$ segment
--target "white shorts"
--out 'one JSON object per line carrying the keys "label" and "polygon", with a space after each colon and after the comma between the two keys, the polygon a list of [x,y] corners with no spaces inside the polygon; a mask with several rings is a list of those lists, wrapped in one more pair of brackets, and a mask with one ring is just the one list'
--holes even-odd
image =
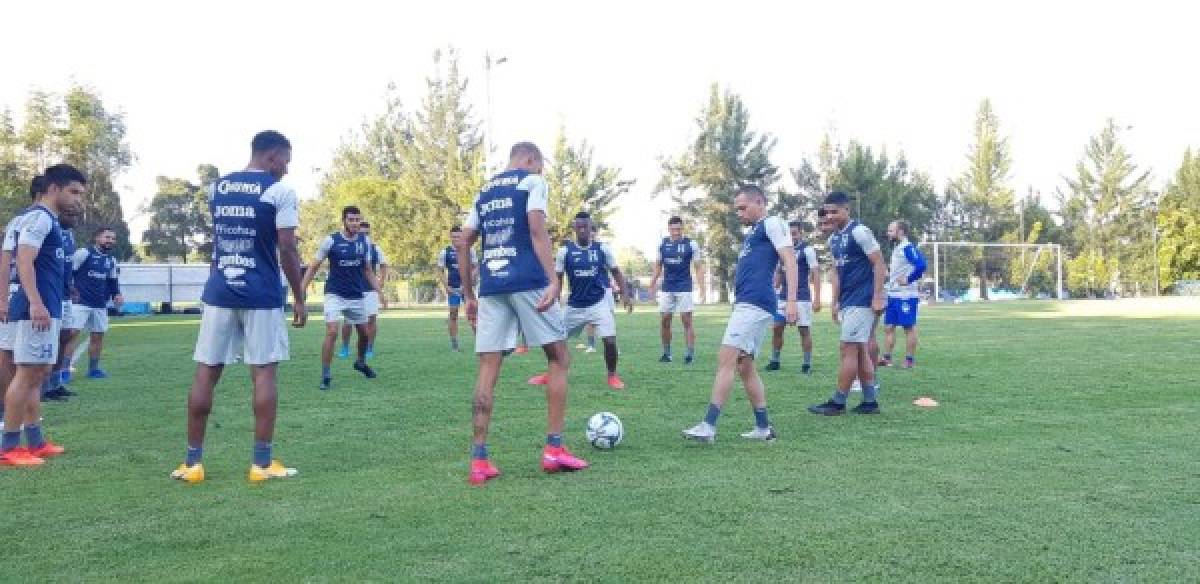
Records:
{"label": "white shorts", "polygon": [[[812,323],[813,314],[811,301],[797,301],[797,305],[798,313],[796,322],[796,326],[803,327],[811,327]],[[779,317],[777,319],[777,324],[786,324],[786,300],[780,300],[778,304]]]}
{"label": "white shorts", "polygon": [[563,319],[563,310],[560,303],[556,303],[544,312],[537,312],[536,307],[545,290],[531,290],[514,293],[484,296],[479,298],[479,303],[476,336],[476,353],[485,353],[505,351],[516,347],[518,330],[523,333],[529,346],[542,346],[565,340],[566,336]]}
{"label": "white shorts", "polygon": [[235,309],[204,305],[193,361],[209,365],[220,365],[231,364],[241,360],[250,365],[266,365],[289,360],[289,340],[282,308],[264,309]]}
{"label": "white shorts", "polygon": [[61,319],[62,323],[61,329],[66,330],[77,330],[81,328],[74,323],[72,311],[73,305],[69,300],[64,300],[62,308],[62,315]]}
{"label": "white shorts", "polygon": [[58,357],[59,339],[62,324],[61,319],[51,319],[49,328],[44,331],[35,331],[31,320],[17,321],[14,340],[13,359],[15,364],[35,365],[56,363]]}
{"label": "white shorts", "polygon": [[373,290],[364,292],[363,302],[365,311],[367,316],[377,316],[380,311],[380,300],[379,293]]}
{"label": "white shorts", "polygon": [[755,357],[766,331],[770,328],[775,319],[773,314],[753,305],[742,303],[735,303],[721,344],[737,348],[745,354]]}
{"label": "white shorts", "polygon": [[324,316],[326,324],[335,323],[343,317],[347,324],[355,325],[367,323],[367,318],[364,299],[348,299],[332,294],[326,294],[324,298]]}
{"label": "white shorts", "polygon": [[660,291],[657,295],[658,304],[660,313],[664,314],[687,313],[693,312],[694,301],[692,292],[666,292]]}
{"label": "white shorts", "polygon": [[609,337],[615,337],[616,333],[615,320],[610,301],[602,300],[591,306],[580,308],[569,306],[565,307],[564,326],[569,336],[577,336],[586,325],[596,325],[595,335],[602,338]]}
{"label": "white shorts", "polygon": [[604,300],[606,303],[610,311],[614,313],[616,312],[617,308],[615,301],[614,295],[611,288],[606,289]]}
{"label": "white shorts", "polygon": [[841,342],[856,343],[867,343],[874,335],[878,317],[870,307],[852,306],[842,308],[839,315],[841,326]]}
{"label": "white shorts", "polygon": [[94,333],[106,333],[109,327],[109,320],[107,308],[95,308],[79,304],[72,304],[71,318],[72,322],[72,329],[79,330],[87,328]]}
{"label": "white shorts", "polygon": [[7,321],[9,322],[0,323],[0,350],[12,351],[14,346],[17,324],[15,321]]}

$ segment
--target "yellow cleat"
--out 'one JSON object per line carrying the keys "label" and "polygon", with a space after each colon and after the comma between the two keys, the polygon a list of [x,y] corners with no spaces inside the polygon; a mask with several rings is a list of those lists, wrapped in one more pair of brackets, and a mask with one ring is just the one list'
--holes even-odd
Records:
{"label": "yellow cleat", "polygon": [[169,475],[173,479],[180,480],[192,484],[202,482],[205,478],[205,472],[202,464],[199,463],[189,466],[182,464]]}
{"label": "yellow cleat", "polygon": [[279,460],[273,460],[269,466],[264,468],[256,465],[252,465],[248,474],[248,479],[252,482],[262,482],[271,479],[287,478],[297,475],[298,471],[294,468],[284,467]]}

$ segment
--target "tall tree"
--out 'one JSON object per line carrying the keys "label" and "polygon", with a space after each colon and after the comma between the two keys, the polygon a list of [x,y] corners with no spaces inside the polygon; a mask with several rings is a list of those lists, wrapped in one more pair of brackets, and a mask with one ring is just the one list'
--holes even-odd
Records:
{"label": "tall tree", "polygon": [[1157,225],[1159,232],[1157,260],[1157,268],[1160,273],[1160,285],[1164,290],[1170,288],[1177,280],[1200,280],[1200,155],[1189,149],[1185,153],[1181,165],[1160,201],[1157,217]]}
{"label": "tall tree", "polygon": [[777,141],[768,133],[759,134],[750,129],[749,111],[740,97],[728,89],[721,91],[717,84],[712,84],[708,101],[696,119],[697,134],[690,145],[679,156],[662,160],[662,177],[654,192],[670,192],[678,213],[691,222],[697,240],[706,250],[711,270],[719,284],[719,301],[728,302],[739,248],[744,237],[743,230],[733,207],[733,199],[740,184],[754,184],[770,192],[779,180],[779,169],[769,159]]}
{"label": "tall tree", "polygon": [[16,130],[11,111],[6,109],[0,112],[0,221],[12,216],[22,208],[29,204],[28,192],[30,180],[27,161],[21,140]]}
{"label": "tall tree", "polygon": [[635,181],[621,178],[620,169],[593,164],[593,151],[586,141],[574,146],[568,143],[565,127],[560,126],[553,150],[550,155],[544,174],[548,184],[550,201],[548,207],[549,229],[553,242],[571,237],[573,232],[571,226],[574,215],[580,211],[590,212],[596,225],[602,229],[607,227],[611,208],[616,199],[629,191]]}
{"label": "tall tree", "polygon": [[1067,193],[1059,192],[1062,204],[1064,227],[1068,231],[1070,248],[1075,255],[1087,253],[1093,266],[1098,262],[1111,267],[1108,289],[1114,292],[1135,291],[1152,287],[1154,263],[1152,245],[1153,212],[1148,186],[1150,171],[1140,172],[1120,139],[1120,129],[1110,118],[1103,129],[1089,140],[1082,159],[1077,163],[1075,177],[1066,179]]}
{"label": "tall tree", "polygon": [[210,218],[207,201],[207,189],[217,176],[216,168],[210,165],[203,165],[198,168],[199,181],[195,183],[182,179],[159,176],[156,180],[157,192],[143,210],[150,215],[148,227],[143,233],[142,240],[146,253],[159,261],[164,261],[177,257],[186,263],[190,259],[206,261],[211,255]]}
{"label": "tall tree", "polygon": [[[973,132],[974,141],[967,154],[967,167],[959,177],[950,183],[946,195],[946,207],[953,210],[952,221],[945,222],[941,227],[958,232],[966,240],[987,243],[997,242],[1014,227],[1016,216],[1013,189],[1007,184],[1012,162],[1007,138],[1000,133],[999,121],[988,99],[983,99],[977,111]],[[989,281],[1006,270],[1007,263],[988,262],[988,253],[976,253],[977,273],[980,280],[980,294],[982,299],[988,299]]]}

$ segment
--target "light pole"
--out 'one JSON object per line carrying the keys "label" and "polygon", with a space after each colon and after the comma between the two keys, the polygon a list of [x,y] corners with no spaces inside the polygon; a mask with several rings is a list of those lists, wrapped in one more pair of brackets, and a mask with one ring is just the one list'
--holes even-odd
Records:
{"label": "light pole", "polygon": [[490,53],[485,52],[485,92],[487,121],[485,146],[486,148],[485,157],[485,161],[490,157],[494,146],[493,137],[493,118],[491,92],[491,72],[494,67],[505,63],[508,61],[507,57],[503,57],[493,58]]}

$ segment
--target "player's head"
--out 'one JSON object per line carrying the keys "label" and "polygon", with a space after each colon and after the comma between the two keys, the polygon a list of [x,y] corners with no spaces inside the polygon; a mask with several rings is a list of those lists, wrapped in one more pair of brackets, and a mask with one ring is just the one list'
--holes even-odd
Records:
{"label": "player's head", "polygon": [[348,234],[353,235],[359,232],[362,216],[360,209],[353,205],[344,206],[341,214],[344,231]]}
{"label": "player's head", "polygon": [[452,245],[457,246],[462,236],[462,228],[458,225],[454,225],[449,232]]}
{"label": "player's head", "polygon": [[804,224],[799,220],[793,220],[789,222],[789,229],[793,242],[797,243],[802,240],[804,233]]}
{"label": "player's head", "polygon": [[61,228],[66,229],[72,229],[79,224],[82,217],[82,204],[63,207],[58,218]]}
{"label": "player's head", "polygon": [[36,202],[40,197],[46,193],[46,183],[44,175],[36,175],[31,181],[29,195],[30,193],[31,200]]}
{"label": "player's head", "polygon": [[510,154],[509,169],[518,169],[525,170],[534,174],[541,174],[544,162],[542,154],[538,147],[531,142],[518,142],[511,147]]}
{"label": "player's head", "polygon": [[822,209],[826,214],[825,216],[830,220],[834,228],[840,229],[846,225],[850,220],[849,209],[850,198],[846,193],[839,191],[833,191],[826,196],[823,203]]}
{"label": "player's head", "polygon": [[832,234],[835,229],[832,220],[827,212],[823,207],[817,210],[818,220],[818,228],[824,236],[828,236]]}
{"label": "player's head", "polygon": [[594,227],[591,216],[587,211],[580,211],[575,216],[573,220],[573,229],[575,233],[577,241],[582,244],[590,242],[593,234]]}
{"label": "player's head", "polygon": [[94,243],[97,248],[106,253],[111,251],[115,245],[116,234],[112,228],[105,226],[101,226],[94,231],[92,237]]}
{"label": "player's head", "polygon": [[368,236],[370,235],[370,223],[364,220],[359,222],[359,228],[358,232],[363,235]]}
{"label": "player's head", "polygon": [[667,227],[671,239],[676,240],[682,238],[684,226],[682,218],[678,216],[672,216],[668,221]]}
{"label": "player's head", "polygon": [[756,185],[743,185],[738,190],[734,199],[734,206],[738,217],[743,225],[753,225],[766,216],[767,199],[764,191]]}
{"label": "player's head", "polygon": [[886,233],[890,241],[898,242],[909,237],[910,235],[910,227],[907,221],[903,220],[895,220],[889,223]]}
{"label": "player's head", "polygon": [[43,177],[45,184],[45,192],[43,196],[43,201],[54,207],[61,215],[72,211],[81,212],[82,206],[82,197],[86,190],[87,180],[83,173],[76,168],[68,164],[56,164],[44,170]]}
{"label": "player's head", "polygon": [[257,133],[252,140],[252,159],[255,166],[266,171],[277,179],[282,179],[288,172],[288,165],[290,164],[292,147],[289,140],[281,133],[271,130]]}

